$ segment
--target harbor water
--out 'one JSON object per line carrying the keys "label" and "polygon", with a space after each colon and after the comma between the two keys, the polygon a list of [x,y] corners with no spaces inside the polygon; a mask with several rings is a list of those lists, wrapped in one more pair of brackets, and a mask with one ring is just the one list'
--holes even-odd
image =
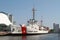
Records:
{"label": "harbor water", "polygon": [[37,35],[32,35],[20,36],[0,36],[0,40],[59,40],[60,38],[60,34],[54,33],[53,34],[49,34]]}

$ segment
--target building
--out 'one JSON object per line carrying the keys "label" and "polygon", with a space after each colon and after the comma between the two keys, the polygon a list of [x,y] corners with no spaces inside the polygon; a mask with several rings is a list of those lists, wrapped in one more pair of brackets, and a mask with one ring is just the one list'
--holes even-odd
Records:
{"label": "building", "polygon": [[0,31],[10,31],[11,30],[11,26],[9,25],[12,25],[12,22],[10,21],[11,17],[10,15],[10,18],[9,18],[7,13],[3,12],[0,12]]}
{"label": "building", "polygon": [[3,12],[0,12],[0,24],[4,24],[8,26],[8,25],[12,24],[12,23],[9,18],[7,13]]}
{"label": "building", "polygon": [[59,32],[59,24],[57,24],[53,23],[54,32],[57,32],[55,33]]}

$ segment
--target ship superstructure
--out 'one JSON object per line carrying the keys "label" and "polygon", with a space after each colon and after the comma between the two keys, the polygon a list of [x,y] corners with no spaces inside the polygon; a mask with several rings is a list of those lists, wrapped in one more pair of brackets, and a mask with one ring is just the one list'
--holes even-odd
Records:
{"label": "ship superstructure", "polygon": [[28,22],[27,29],[27,33],[30,34],[37,34],[44,33],[48,33],[49,32],[49,28],[48,27],[44,27],[42,24],[43,20],[41,20],[41,24],[40,26],[37,20],[35,20],[35,8],[32,9],[33,13],[33,19],[30,19]]}

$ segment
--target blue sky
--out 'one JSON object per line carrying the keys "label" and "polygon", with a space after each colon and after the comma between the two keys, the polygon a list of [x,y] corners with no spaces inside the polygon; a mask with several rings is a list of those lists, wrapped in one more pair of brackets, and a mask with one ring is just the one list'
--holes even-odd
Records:
{"label": "blue sky", "polygon": [[5,12],[13,15],[14,19],[17,23],[18,24],[24,24],[25,23],[26,25],[27,21],[28,20],[32,18],[32,13],[33,3],[35,5],[35,9],[39,11],[36,11],[36,16],[35,14],[36,20],[40,21],[41,20],[41,16],[43,16],[42,20],[43,18],[43,25],[47,26],[51,28],[53,28],[53,23],[57,23],[60,24],[60,0],[0,0],[0,11],[4,11]]}

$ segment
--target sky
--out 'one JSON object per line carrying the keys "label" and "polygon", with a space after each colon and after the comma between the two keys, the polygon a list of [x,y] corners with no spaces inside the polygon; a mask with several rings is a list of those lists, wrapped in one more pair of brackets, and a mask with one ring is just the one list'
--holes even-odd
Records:
{"label": "sky", "polygon": [[[35,9],[36,10],[38,11],[35,11],[35,19],[40,22],[42,18],[43,21],[43,25],[48,27],[53,28],[53,23],[55,23],[60,24],[60,0],[0,0],[0,11],[6,12],[6,13],[14,15],[13,16],[14,21],[16,21],[16,24],[27,24],[27,21],[32,18],[32,9],[34,5]],[[42,15],[44,17],[41,18]]]}

